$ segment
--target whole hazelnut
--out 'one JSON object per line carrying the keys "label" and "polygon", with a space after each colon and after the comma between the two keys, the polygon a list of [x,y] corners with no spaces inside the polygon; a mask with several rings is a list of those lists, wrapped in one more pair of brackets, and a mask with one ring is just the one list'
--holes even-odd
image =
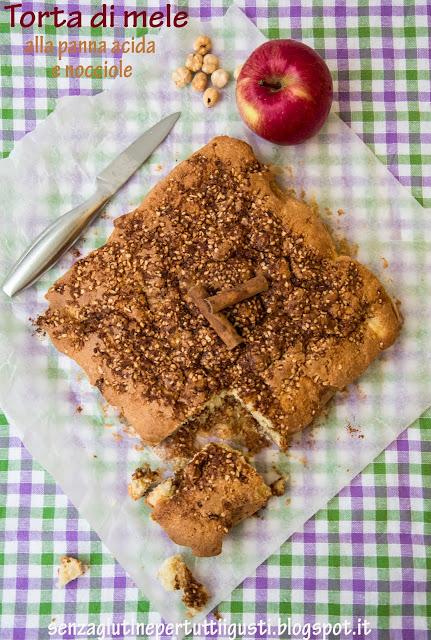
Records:
{"label": "whole hazelnut", "polygon": [[199,73],[196,73],[191,83],[194,90],[200,92],[204,92],[207,86],[208,78],[206,74],[201,71],[197,72]]}
{"label": "whole hazelnut", "polygon": [[201,54],[197,53],[190,53],[187,57],[185,63],[185,65],[190,71],[195,72],[199,71],[201,69],[203,61],[203,57]]}
{"label": "whole hazelnut", "polygon": [[219,60],[217,56],[213,54],[206,54],[203,59],[202,71],[208,74],[212,74],[219,66]]}
{"label": "whole hazelnut", "polygon": [[211,87],[207,89],[206,90],[203,95],[203,99],[204,105],[208,108],[210,108],[214,106],[218,101],[220,96],[219,92],[216,88],[212,87]]}
{"label": "whole hazelnut", "polygon": [[194,41],[193,46],[194,51],[202,55],[204,55],[211,51],[212,43],[211,39],[207,36],[201,35]]}
{"label": "whole hazelnut", "polygon": [[214,71],[211,75],[211,81],[213,85],[217,88],[222,88],[226,86],[229,80],[229,73],[225,70],[221,68],[219,68]]}
{"label": "whole hazelnut", "polygon": [[237,80],[239,76],[243,66],[243,64],[238,64],[240,65],[237,65],[234,71],[233,76],[235,80]]}
{"label": "whole hazelnut", "polygon": [[191,71],[185,67],[179,67],[173,72],[171,77],[177,88],[183,88],[192,81],[192,75]]}

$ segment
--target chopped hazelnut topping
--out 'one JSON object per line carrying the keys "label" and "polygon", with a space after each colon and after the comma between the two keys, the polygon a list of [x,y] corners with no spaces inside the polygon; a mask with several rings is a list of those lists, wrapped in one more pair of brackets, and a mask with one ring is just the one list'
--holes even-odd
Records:
{"label": "chopped hazelnut topping", "polygon": [[[253,396],[256,410],[274,423],[285,425],[287,409],[280,406],[262,372],[288,352],[296,353],[282,382],[284,395],[293,398],[306,369],[347,339],[354,345],[362,345],[364,321],[369,317],[369,307],[358,266],[352,259],[334,260],[323,257],[307,243],[303,236],[287,228],[273,205],[255,186],[261,178],[269,175],[269,169],[256,160],[247,160],[240,167],[198,151],[188,161],[184,179],[168,179],[153,211],[138,209],[117,221],[114,235],[106,245],[75,263],[66,280],[55,284],[51,292],[63,296],[61,305],[52,305],[37,321],[37,326],[59,339],[66,337],[69,352],[91,345],[93,361],[100,371],[96,384],[102,392],[113,389],[120,393],[140,394],[147,401],[161,403],[176,415],[182,415],[191,400],[200,406],[223,390],[235,389],[239,397]],[[268,282],[268,290],[228,308],[225,315],[244,341],[230,352],[187,295],[192,282],[206,285],[210,297],[251,279],[260,271]]]}

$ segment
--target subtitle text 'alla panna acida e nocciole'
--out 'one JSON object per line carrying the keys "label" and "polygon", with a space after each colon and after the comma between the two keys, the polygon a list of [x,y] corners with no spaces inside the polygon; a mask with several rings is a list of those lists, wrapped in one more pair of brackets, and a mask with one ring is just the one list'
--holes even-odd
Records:
{"label": "subtitle text 'alla panna acida e nocciole'", "polygon": [[[133,10],[121,10],[113,4],[103,4],[90,16],[82,16],[81,10],[70,11],[54,6],[48,10],[26,10],[22,3],[12,3],[3,7],[3,11],[8,11],[11,28],[20,27],[24,30],[48,24],[55,27],[78,28],[85,27],[98,28],[119,26],[141,28],[152,28],[167,27],[182,28],[188,24],[188,12],[174,10],[169,3],[155,11],[137,8]],[[84,52],[96,53],[105,56],[109,51],[112,55],[128,53],[155,53],[155,41],[146,39],[145,36],[136,39],[132,36],[124,41],[115,41],[109,45],[103,40],[56,41],[47,39],[42,36],[38,36],[25,43],[24,51],[28,54],[58,55],[60,62],[63,56]],[[105,59],[102,64],[85,66],[68,64],[64,68],[58,63],[51,68],[51,76],[102,78],[131,77],[133,70],[131,65],[125,65],[121,59],[117,64],[111,64]]]}

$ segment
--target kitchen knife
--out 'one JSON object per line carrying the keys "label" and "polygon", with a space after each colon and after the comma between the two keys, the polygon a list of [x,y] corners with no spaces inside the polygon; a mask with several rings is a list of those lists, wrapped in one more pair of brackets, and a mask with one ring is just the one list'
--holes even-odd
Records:
{"label": "kitchen knife", "polygon": [[128,147],[99,174],[96,179],[96,191],[89,199],[58,218],[42,232],[20,258],[8,275],[3,285],[3,290],[7,295],[12,296],[37,281],[43,273],[50,269],[75,242],[113,196],[152,153],[166,137],[180,116],[180,111],[167,116],[144,133]]}

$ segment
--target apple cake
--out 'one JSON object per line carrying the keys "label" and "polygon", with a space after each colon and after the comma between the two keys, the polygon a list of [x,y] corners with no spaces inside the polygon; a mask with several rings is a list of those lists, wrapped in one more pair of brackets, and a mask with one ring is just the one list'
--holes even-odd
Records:
{"label": "apple cake", "polygon": [[[57,348],[75,360],[110,403],[118,407],[136,433],[148,444],[158,444],[222,394],[234,396],[252,414],[266,435],[281,447],[286,448],[291,434],[309,424],[335,392],[355,380],[382,351],[394,343],[401,326],[401,317],[379,280],[365,267],[349,256],[340,255],[328,230],[314,207],[279,188],[269,168],[259,162],[248,144],[229,137],[216,137],[160,181],[137,209],[117,219],[113,233],[106,244],[79,261],[47,291],[49,308],[38,320],[39,327],[47,332]],[[266,280],[267,287],[215,314],[208,313],[209,299],[258,278]]]}

